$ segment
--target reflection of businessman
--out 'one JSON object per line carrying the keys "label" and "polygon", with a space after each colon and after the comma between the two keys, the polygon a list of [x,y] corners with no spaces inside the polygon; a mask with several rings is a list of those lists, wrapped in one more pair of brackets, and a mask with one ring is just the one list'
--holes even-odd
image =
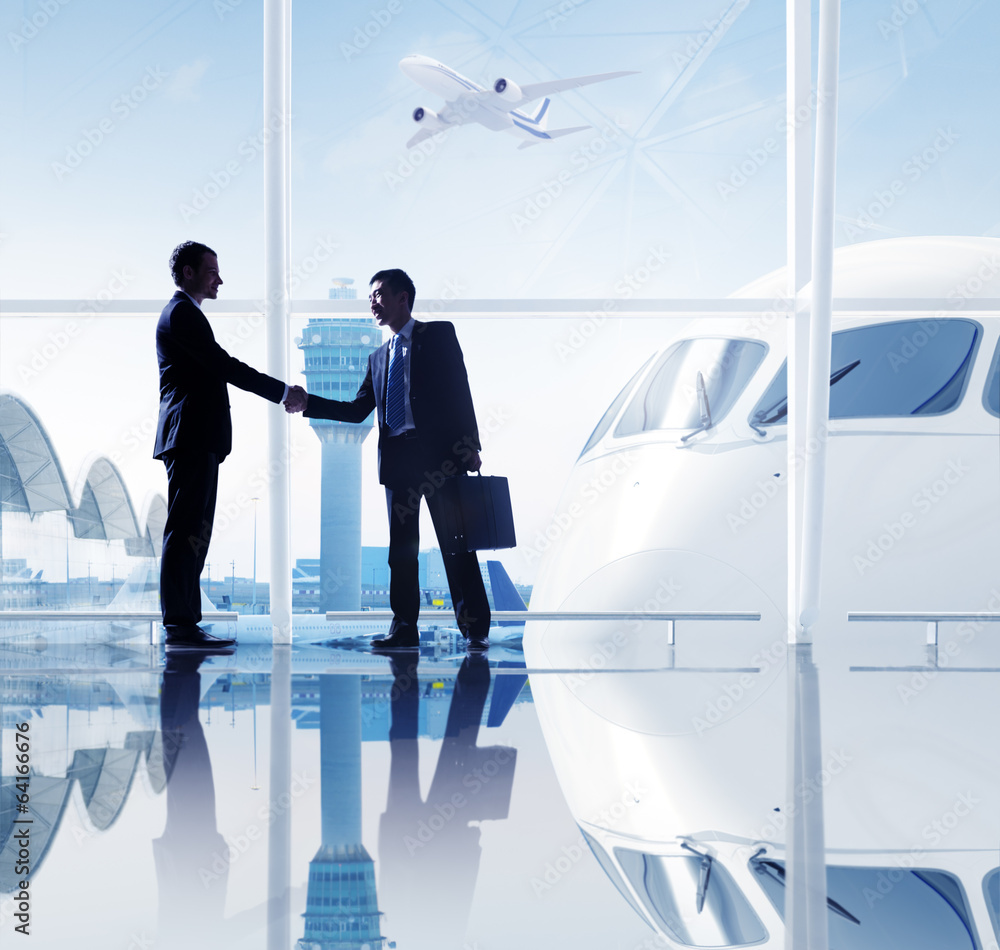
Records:
{"label": "reflection of businessman", "polygon": [[228,846],[217,830],[215,789],[209,750],[198,714],[201,681],[198,669],[205,654],[167,655],[160,704],[164,766],[167,778],[166,803],[167,816],[164,834],[153,842],[159,893],[159,945],[167,949],[191,947],[192,940],[210,947],[221,941],[228,875]]}
{"label": "reflection of businessman", "polygon": [[[370,281],[370,310],[380,326],[388,326],[393,336],[369,357],[367,376],[352,401],[329,400],[293,387],[285,407],[290,411],[305,410],[305,416],[360,424],[375,409],[379,427],[379,480],[385,487],[390,529],[390,603],[394,617],[388,636],[373,642],[380,649],[412,648],[418,645],[419,580],[418,566],[420,498],[425,496],[442,551],[444,504],[438,489],[443,477],[480,470],[479,435],[463,357],[451,322],[422,323],[411,318],[415,287],[403,270],[380,270]],[[490,611],[476,553],[442,554],[458,625],[472,650],[487,648]]]}
{"label": "reflection of businessman", "polygon": [[382,907],[400,931],[398,943],[420,950],[457,950],[461,945],[475,893],[481,857],[479,822],[508,817],[517,750],[502,746],[479,747],[477,741],[490,681],[489,661],[481,654],[467,655],[458,672],[435,772],[425,800],[421,793],[419,758],[419,689],[416,660],[391,657],[394,682],[391,694],[390,771],[386,808],[379,825],[379,888]]}
{"label": "reflection of businessman", "polygon": [[219,465],[231,450],[232,430],[227,383],[278,403],[288,394],[283,382],[262,374],[228,354],[216,341],[200,305],[204,299],[215,299],[221,282],[216,254],[202,243],[184,242],[174,250],[169,264],[178,290],[163,309],[156,328],[156,344],[160,378],[160,405],[154,457],[165,461],[168,480],[168,511],[164,529],[160,581],[161,607],[167,642],[217,647],[235,642],[207,635],[198,625],[202,617],[199,582],[211,537],[216,500]]}

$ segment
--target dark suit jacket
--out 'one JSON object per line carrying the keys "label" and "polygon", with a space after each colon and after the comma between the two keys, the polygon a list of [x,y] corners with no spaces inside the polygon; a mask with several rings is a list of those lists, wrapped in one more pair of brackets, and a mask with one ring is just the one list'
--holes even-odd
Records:
{"label": "dark suit jacket", "polygon": [[[441,472],[446,475],[470,471],[469,463],[481,446],[463,357],[452,323],[443,321],[428,323],[414,321],[410,355],[410,405],[424,465],[431,472]],[[390,483],[395,473],[385,470],[382,451],[387,431],[384,426],[384,417],[389,341],[369,356],[367,376],[352,401],[336,401],[310,394],[304,415],[311,418],[322,418],[361,424],[375,408],[379,427],[379,479],[382,484]]]}
{"label": "dark suit jacket", "polygon": [[185,293],[178,291],[163,309],[156,328],[156,344],[160,378],[160,404],[154,458],[161,458],[170,451],[215,453],[221,459],[231,452],[232,428],[227,387],[229,383],[275,402],[281,402],[285,383],[257,371],[228,354],[217,342],[207,319]]}

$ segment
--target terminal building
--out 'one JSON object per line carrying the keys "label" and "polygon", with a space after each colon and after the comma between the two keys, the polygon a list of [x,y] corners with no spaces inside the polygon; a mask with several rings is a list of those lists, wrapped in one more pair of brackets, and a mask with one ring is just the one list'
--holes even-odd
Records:
{"label": "terminal building", "polygon": [[116,466],[107,457],[95,456],[85,463],[72,489],[49,437],[35,413],[24,400],[10,393],[0,393],[0,605],[4,609],[52,609],[106,605],[141,559],[159,556],[167,505],[161,494],[150,493],[137,510]]}

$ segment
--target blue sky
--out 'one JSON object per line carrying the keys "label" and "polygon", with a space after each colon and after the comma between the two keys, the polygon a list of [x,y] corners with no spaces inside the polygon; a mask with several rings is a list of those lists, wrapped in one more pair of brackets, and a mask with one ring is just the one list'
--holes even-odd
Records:
{"label": "blue sky", "polygon": [[[784,5],[773,0],[611,3],[606,0],[299,3],[293,18],[292,262],[303,262],[318,247],[335,245],[330,263],[302,281],[295,296],[324,299],[332,277],[366,279],[381,266],[406,267],[426,302],[450,286],[467,299],[558,297],[619,299],[621,279],[654,254],[665,261],[636,292],[649,298],[726,295],[784,262]],[[226,298],[251,299],[262,295],[263,223],[261,9],[250,0],[186,0],[132,4],[76,0],[0,0],[0,124],[0,292],[3,298],[86,298],[123,283],[122,298],[164,301],[171,292],[165,261],[176,242],[193,237],[219,250]],[[997,110],[999,7],[965,0],[859,0],[843,3],[836,236],[838,245],[902,235],[1000,235]],[[472,322],[459,327],[480,415],[505,418],[485,455],[489,470],[510,475],[525,536],[550,516],[569,467],[603,408],[647,352],[671,333],[673,323],[609,321],[570,361],[558,355],[574,326],[518,320]],[[43,321],[5,319],[0,326],[2,386],[28,399],[48,427],[72,481],[87,452],[112,453],[157,410],[151,321],[96,318],[40,376],[25,378],[18,370],[65,320]],[[437,58],[484,86],[502,74],[519,82],[628,69],[638,74],[553,97],[551,126],[590,125],[594,129],[521,151],[515,138],[473,126],[453,130],[418,153],[406,150],[413,108],[442,106],[403,75],[397,62],[414,51]],[[302,425],[301,471],[296,470],[295,554],[317,555],[318,442]],[[238,435],[264,424],[258,401],[234,392],[238,447],[224,470],[222,492],[237,495],[263,459],[261,446]],[[120,464],[136,499],[165,487],[161,466],[131,447]],[[374,444],[366,449],[364,543],[384,544],[384,507],[373,478]],[[237,339],[232,321],[217,319],[216,328],[243,360],[264,365],[263,334]],[[241,559],[252,527],[245,515],[216,541],[219,560]],[[729,24],[708,56],[694,55],[722,17]],[[503,556],[512,574],[530,581],[533,570],[512,552]],[[66,396],[88,393],[86,426]],[[93,373],[112,352],[115,373]],[[299,353],[292,347],[291,372],[301,369]]]}

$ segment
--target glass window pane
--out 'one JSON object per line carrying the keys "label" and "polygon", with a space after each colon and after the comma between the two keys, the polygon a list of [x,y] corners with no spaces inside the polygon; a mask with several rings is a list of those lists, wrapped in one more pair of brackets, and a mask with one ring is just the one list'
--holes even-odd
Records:
{"label": "glass window pane", "polygon": [[984,403],[989,412],[995,415],[1000,415],[1000,343],[998,343],[992,362],[984,393]]}
{"label": "glass window pane", "polygon": [[615,855],[628,879],[653,918],[671,939],[684,946],[704,948],[742,946],[759,942],[767,936],[767,932],[732,878],[721,863],[709,857],[696,854],[663,856],[616,848]]}
{"label": "glass window pane", "polygon": [[585,454],[604,437],[631,391],[642,374],[653,358],[649,357],[618,394],[600,420],[580,453],[581,457]]}
{"label": "glass window pane", "polygon": [[[827,871],[829,944],[842,950],[953,950],[977,950],[970,912],[959,881],[952,875],[940,870],[910,870],[897,867],[854,867],[828,866]],[[751,865],[762,888],[777,911],[784,917],[785,865],[783,861],[751,859]]]}
{"label": "glass window pane", "polygon": [[644,914],[637,903],[621,877],[614,863],[597,841],[581,829],[585,839],[604,871],[612,881],[619,892],[641,918]]}
{"label": "glass window pane", "polygon": [[986,875],[983,886],[995,936],[1000,940],[1000,867]]}
{"label": "glass window pane", "polygon": [[[980,333],[979,325],[970,320],[941,320],[903,321],[870,325],[834,333],[832,337],[830,418],[896,417],[942,414],[956,408],[964,390]],[[785,423],[787,411],[787,364],[782,366],[751,416],[753,425],[764,426]]]}
{"label": "glass window pane", "polygon": [[726,414],[744,388],[766,353],[766,345],[753,340],[710,339],[684,340],[673,345],[662,357],[657,368],[639,388],[614,432],[619,437],[659,429],[694,429],[704,424],[706,409],[713,423],[718,423]]}

